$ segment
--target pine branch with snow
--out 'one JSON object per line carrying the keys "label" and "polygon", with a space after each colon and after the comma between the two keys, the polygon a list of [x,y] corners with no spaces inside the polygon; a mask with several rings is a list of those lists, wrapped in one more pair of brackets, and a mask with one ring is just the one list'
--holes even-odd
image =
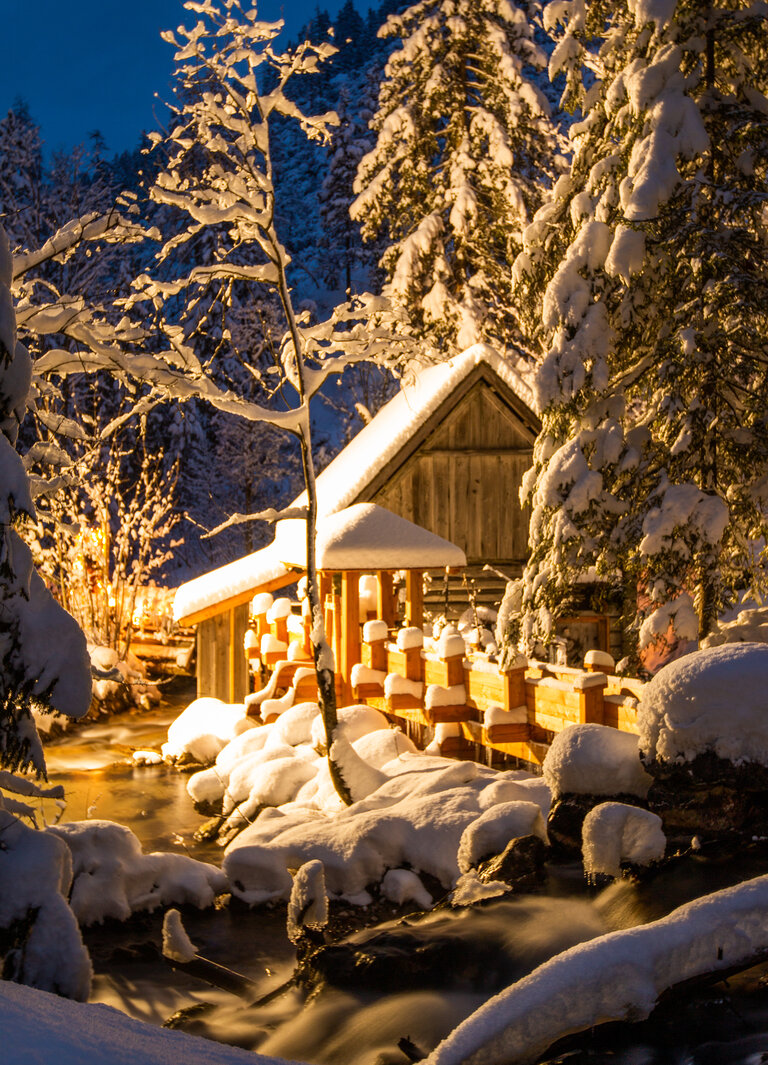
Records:
{"label": "pine branch with snow", "polygon": [[527,327],[538,335],[544,355],[536,386],[544,420],[524,494],[533,505],[531,561],[525,575],[528,638],[551,631],[552,613],[562,609],[562,589],[592,567],[624,596],[626,618],[636,637],[638,585],[656,605],[695,588],[702,635],[711,628],[718,610],[734,591],[755,579],[750,542],[765,535],[765,505],[761,494],[768,462],[764,334],[765,307],[759,296],[768,275],[765,234],[766,98],[768,75],[758,7],[740,11],[680,0],[670,4],[636,3],[627,10],[602,3],[549,4],[544,16],[557,38],[549,73],[567,72],[567,98],[583,115],[571,128],[574,160],[528,228],[515,268],[522,303],[531,309]]}

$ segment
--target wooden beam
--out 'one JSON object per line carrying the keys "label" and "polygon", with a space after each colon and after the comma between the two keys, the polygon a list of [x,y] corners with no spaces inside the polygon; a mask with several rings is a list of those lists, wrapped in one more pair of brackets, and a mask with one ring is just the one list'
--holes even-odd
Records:
{"label": "wooden beam", "polygon": [[234,705],[235,701],[236,671],[236,660],[237,650],[235,646],[235,611],[234,607],[229,610],[229,681],[229,703]]}
{"label": "wooden beam", "polygon": [[207,607],[184,616],[177,619],[176,623],[180,625],[191,626],[222,614],[236,607],[249,602],[258,593],[274,591],[294,583],[302,576],[300,570],[248,589],[236,595],[224,599]]}

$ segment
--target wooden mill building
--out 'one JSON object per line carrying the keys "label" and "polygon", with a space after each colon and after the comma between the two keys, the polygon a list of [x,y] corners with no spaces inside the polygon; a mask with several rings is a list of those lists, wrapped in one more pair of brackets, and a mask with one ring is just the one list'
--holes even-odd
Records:
{"label": "wooden mill building", "polygon": [[[476,345],[448,361],[424,368],[404,380],[400,390],[317,478],[319,521],[358,503],[373,503],[459,547],[466,557],[466,574],[477,582],[479,602],[499,603],[505,581],[482,570],[485,563],[513,577],[521,574],[527,555],[529,515],[518,502],[522,477],[531,464],[532,450],[539,424],[525,368],[505,359],[487,345]],[[273,591],[294,583],[301,568],[285,565],[275,542],[264,549],[185,584],[178,590],[174,611],[179,623],[198,626],[198,678],[207,677],[199,694],[215,694],[228,701],[239,701],[247,686],[247,672],[242,650],[250,600],[257,591]],[[467,606],[467,593],[459,576],[450,578],[448,597],[458,610]],[[444,593],[442,570],[435,570],[427,605],[439,612]],[[300,495],[291,506],[302,506],[307,501]]]}
{"label": "wooden mill building", "polygon": [[406,379],[397,395],[387,403],[318,477],[318,513],[321,518],[358,502],[373,502],[463,548],[471,575],[477,576],[485,563],[513,576],[520,575],[527,557],[529,514],[518,502],[522,477],[531,464],[533,443],[540,427],[525,369],[505,360],[493,348],[478,344],[448,361],[422,370],[410,380]]}

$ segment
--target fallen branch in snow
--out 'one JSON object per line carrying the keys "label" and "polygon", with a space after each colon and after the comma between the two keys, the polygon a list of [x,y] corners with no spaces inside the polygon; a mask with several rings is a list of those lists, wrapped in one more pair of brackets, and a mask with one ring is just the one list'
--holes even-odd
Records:
{"label": "fallen branch in snow", "polygon": [[768,958],[768,929],[765,918],[768,903],[768,876],[763,876],[683,905],[663,919],[644,926],[611,933],[581,944],[555,957],[481,1007],[454,1030],[429,1056],[427,1065],[524,1065],[535,1061],[561,1039],[611,1021],[644,1021],[663,999],[707,980],[723,978]]}

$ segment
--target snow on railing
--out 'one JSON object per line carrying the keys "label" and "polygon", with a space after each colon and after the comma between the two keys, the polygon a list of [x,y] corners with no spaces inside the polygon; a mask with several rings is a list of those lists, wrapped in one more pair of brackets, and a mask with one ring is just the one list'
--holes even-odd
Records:
{"label": "snow on railing", "polygon": [[605,653],[589,652],[583,669],[528,660],[520,656],[511,668],[503,669],[484,658],[469,657],[461,637],[429,641],[431,650],[423,650],[423,635],[412,628],[401,630],[395,643],[389,642],[386,627],[380,622],[368,622],[363,635],[360,668],[356,667],[351,680],[356,699],[412,724],[433,727],[449,723],[457,725],[465,741],[500,750],[529,761],[541,762],[554,735],[571,723],[600,723],[631,732],[636,732],[636,707],[643,683],[600,671],[613,668],[613,660]]}

